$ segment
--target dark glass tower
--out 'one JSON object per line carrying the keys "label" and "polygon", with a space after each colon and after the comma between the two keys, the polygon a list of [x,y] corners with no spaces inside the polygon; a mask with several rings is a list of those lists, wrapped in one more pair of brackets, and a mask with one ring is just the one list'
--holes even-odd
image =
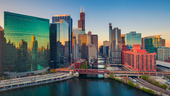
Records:
{"label": "dark glass tower", "polygon": [[47,19],[31,16],[19,14],[8,12],[4,12],[4,30],[5,36],[4,43],[4,65],[5,71],[19,71],[19,72],[23,71],[27,71],[36,70],[46,67],[48,67],[49,63],[49,45],[48,47],[49,39],[49,19]]}
{"label": "dark glass tower", "polygon": [[64,20],[60,20],[60,22],[52,23],[50,26],[50,49],[51,47],[50,52],[50,68],[53,69],[57,68],[61,66],[63,66],[64,63],[68,63],[69,61],[69,49],[70,51],[69,46],[69,41],[68,43],[69,39],[69,24]]}
{"label": "dark glass tower", "polygon": [[69,38],[68,44],[69,52],[69,62],[72,62],[72,34],[73,32],[72,27],[73,29],[72,25],[73,25],[71,16],[69,15],[54,15],[56,16],[52,17],[52,23],[59,22],[61,21],[59,20],[64,20],[68,23],[69,27],[68,35],[69,34],[68,36]]}

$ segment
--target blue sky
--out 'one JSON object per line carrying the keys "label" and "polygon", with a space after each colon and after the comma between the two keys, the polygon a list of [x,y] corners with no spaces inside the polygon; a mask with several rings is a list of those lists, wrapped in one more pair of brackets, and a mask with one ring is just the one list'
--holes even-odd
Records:
{"label": "blue sky", "polygon": [[1,0],[0,3],[0,26],[4,27],[3,16],[3,11],[6,11],[23,14],[39,17],[50,19],[50,23],[51,22],[52,16],[60,14],[70,14],[73,19],[73,28],[77,28],[79,17],[80,10],[80,6],[84,5],[85,9],[85,16],[86,22],[85,20],[86,25],[85,26],[86,32],[90,31],[94,34],[98,34],[99,40],[99,45],[101,45],[102,44],[104,40],[109,40],[109,23],[112,23],[113,28],[114,27],[118,27],[121,29],[122,35],[131,31],[135,31],[138,33],[142,33],[142,37],[146,36],[155,35],[163,35],[161,36],[167,40],[166,44],[169,48],[170,46],[170,0]]}

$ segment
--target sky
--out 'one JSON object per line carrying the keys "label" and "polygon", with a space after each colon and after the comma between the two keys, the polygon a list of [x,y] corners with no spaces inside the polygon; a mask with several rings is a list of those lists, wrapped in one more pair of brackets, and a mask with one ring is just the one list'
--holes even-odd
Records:
{"label": "sky", "polygon": [[138,33],[142,33],[142,37],[154,35],[162,35],[162,39],[166,39],[166,47],[170,47],[170,0],[0,0],[0,26],[4,27],[4,11],[6,11],[23,14],[33,16],[49,19],[51,23],[52,21],[52,16],[58,15],[61,14],[70,14],[73,20],[73,28],[77,28],[78,26],[78,21],[80,18],[80,7],[84,5],[85,11],[85,27],[86,32],[91,31],[93,35],[94,34],[98,34],[99,47],[105,40],[109,40],[109,23],[112,23],[112,28],[117,27],[122,30],[121,31],[122,35],[131,31],[135,31]]}

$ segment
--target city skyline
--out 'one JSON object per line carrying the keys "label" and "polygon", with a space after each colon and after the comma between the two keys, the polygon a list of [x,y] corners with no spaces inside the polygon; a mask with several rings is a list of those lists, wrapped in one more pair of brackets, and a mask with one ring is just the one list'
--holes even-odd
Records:
{"label": "city skyline", "polygon": [[[112,23],[113,28],[118,26],[121,30],[122,35],[131,31],[135,31],[139,33],[142,33],[142,37],[144,37],[154,35],[162,35],[162,38],[166,39],[166,47],[170,47],[170,39],[167,34],[170,33],[170,28],[168,27],[170,20],[168,17],[170,17],[170,12],[168,11],[170,8],[169,3],[170,5],[170,1],[166,0],[163,2],[159,0],[150,1],[144,0],[135,1],[133,0],[124,0],[106,1],[108,2],[102,1],[98,2],[94,0],[89,3],[88,0],[86,1],[70,1],[64,2],[51,0],[51,2],[43,1],[40,2],[39,0],[33,2],[25,1],[20,1],[20,3],[12,1],[13,0],[7,0],[9,1],[5,1],[1,2],[0,6],[2,6],[0,10],[0,26],[4,27],[3,12],[8,10],[9,12],[13,12],[33,16],[50,19],[50,23],[52,22],[52,18],[50,17],[60,14],[70,14],[73,19],[73,28],[77,28],[78,24],[78,20],[80,19],[79,15],[80,11],[80,7],[84,5],[86,15],[85,20],[86,18],[86,33],[91,30],[94,34],[98,34],[99,43],[98,46],[102,45],[103,41],[108,40],[109,40],[109,34],[108,23]],[[31,8],[30,8],[29,4],[35,6]],[[36,4],[39,3],[38,5]],[[47,6],[45,7],[42,6]],[[43,13],[45,12],[46,14]]]}

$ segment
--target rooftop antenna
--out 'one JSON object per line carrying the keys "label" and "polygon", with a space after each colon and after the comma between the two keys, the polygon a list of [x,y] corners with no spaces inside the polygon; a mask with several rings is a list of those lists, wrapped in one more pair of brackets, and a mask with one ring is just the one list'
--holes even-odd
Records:
{"label": "rooftop antenna", "polygon": [[83,6],[83,11],[85,14],[84,4]]}
{"label": "rooftop antenna", "polygon": [[80,14],[82,11],[82,5],[80,8]]}

